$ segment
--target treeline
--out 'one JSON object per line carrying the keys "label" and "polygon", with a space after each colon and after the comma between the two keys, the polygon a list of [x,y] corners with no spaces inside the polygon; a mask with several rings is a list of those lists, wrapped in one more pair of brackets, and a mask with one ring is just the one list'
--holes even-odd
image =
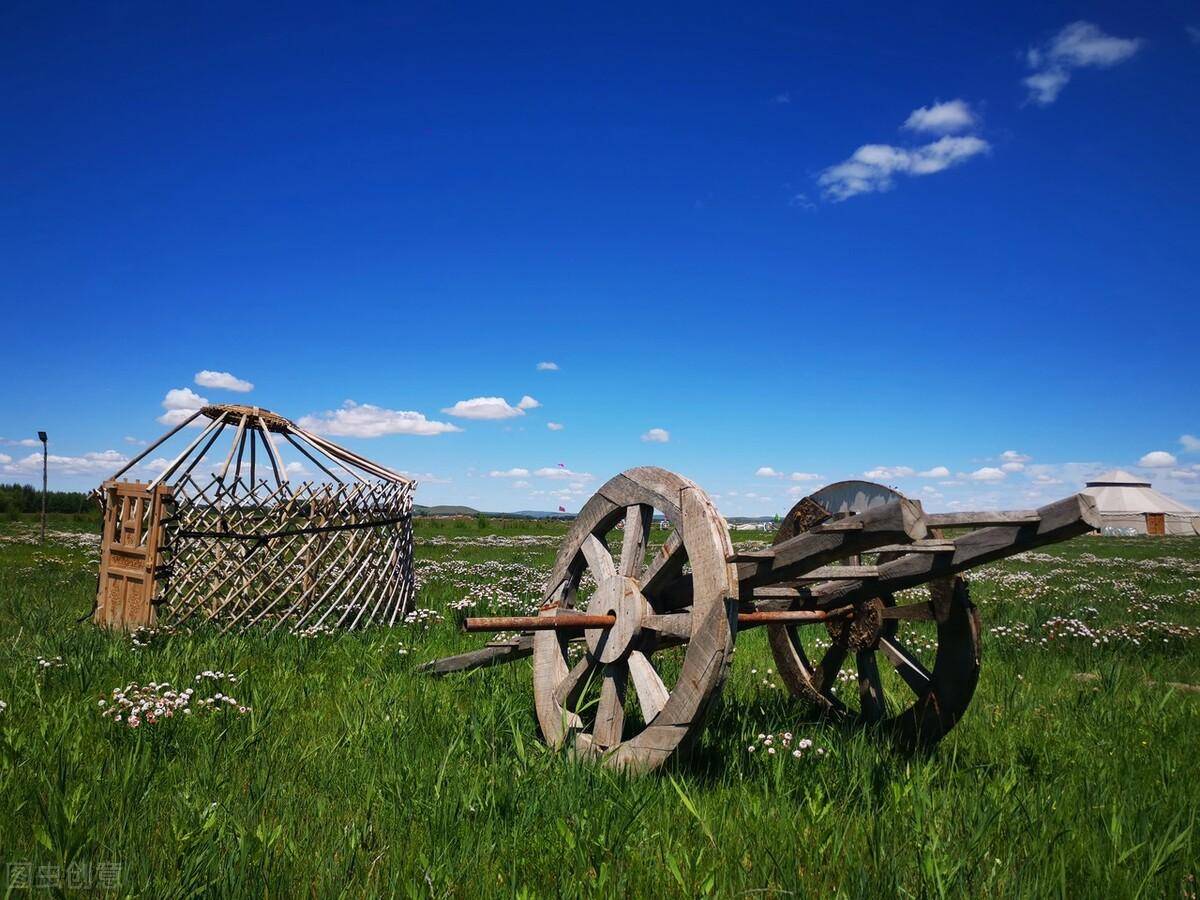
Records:
{"label": "treeline", "polygon": [[[20,484],[0,484],[0,516],[21,513],[33,513],[41,511],[41,490],[32,486]],[[47,512],[74,514],[91,510],[95,507],[84,492],[58,491],[48,491],[46,499]]]}

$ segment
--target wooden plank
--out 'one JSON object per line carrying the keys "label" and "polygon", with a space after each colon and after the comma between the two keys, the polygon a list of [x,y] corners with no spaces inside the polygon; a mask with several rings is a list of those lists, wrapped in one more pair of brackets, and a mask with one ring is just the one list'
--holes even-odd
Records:
{"label": "wooden plank", "polygon": [[771,548],[771,558],[738,565],[738,578],[745,598],[749,599],[755,587],[796,580],[813,570],[851,555],[902,541],[918,541],[925,537],[926,529],[919,505],[909,500],[902,498],[869,510],[855,518],[859,526],[853,531],[822,532],[818,530],[802,533]]}
{"label": "wooden plank", "polygon": [[418,670],[436,676],[442,676],[457,672],[461,672],[512,661],[530,656],[533,651],[532,636],[524,636],[514,644],[491,646],[461,654],[435,659],[420,666]]}
{"label": "wooden plank", "polygon": [[926,513],[926,520],[929,526],[941,528],[950,527],[986,527],[1019,524],[1036,524],[1041,520],[1037,510],[1009,510],[1005,511]]}
{"label": "wooden plank", "polygon": [[889,545],[877,548],[873,552],[884,554],[930,553],[939,553],[954,552],[957,544],[952,540],[923,540],[907,544]]}

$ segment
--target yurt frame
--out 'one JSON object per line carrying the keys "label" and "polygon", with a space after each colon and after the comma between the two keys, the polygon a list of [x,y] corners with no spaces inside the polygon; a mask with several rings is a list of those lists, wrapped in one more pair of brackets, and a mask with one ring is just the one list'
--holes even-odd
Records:
{"label": "yurt frame", "polygon": [[[142,452],[100,487],[103,521],[100,573],[93,621],[105,627],[129,631],[152,626],[212,623],[225,632],[258,625],[302,631],[364,628],[372,624],[394,625],[409,610],[414,594],[412,499],[416,482],[310,432],[266,409],[223,403],[199,409]],[[148,455],[202,415],[210,420],[204,429],[150,483],[118,480]],[[276,442],[277,437],[293,447],[329,480],[291,482]],[[217,470],[206,481],[201,462],[227,427],[235,429],[233,442]],[[264,455],[273,480],[259,477],[259,455]]]}

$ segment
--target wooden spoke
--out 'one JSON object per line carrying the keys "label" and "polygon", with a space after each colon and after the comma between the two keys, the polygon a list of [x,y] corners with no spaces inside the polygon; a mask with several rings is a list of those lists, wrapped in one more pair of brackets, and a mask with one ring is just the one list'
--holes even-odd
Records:
{"label": "wooden spoke", "polygon": [[649,724],[661,711],[669,699],[669,692],[648,658],[643,652],[635,650],[630,655],[628,659],[629,672],[634,684],[639,703],[642,709],[644,721]]}
{"label": "wooden spoke", "polygon": [[582,657],[554,689],[554,701],[564,708],[572,712],[577,711],[578,702],[586,688],[592,675],[599,667],[598,661],[588,652]]}
{"label": "wooden spoke", "polygon": [[680,528],[676,528],[668,537],[639,579],[639,586],[643,594],[651,601],[671,582],[679,578],[687,559]]}
{"label": "wooden spoke", "polygon": [[616,568],[610,553],[605,545],[594,535],[588,535],[582,542],[581,549],[597,583],[616,575]]}
{"label": "wooden spoke", "polygon": [[858,688],[860,704],[860,715],[867,722],[877,722],[885,717],[885,700],[880,676],[874,651],[862,650],[856,653],[856,661],[858,672]]}
{"label": "wooden spoke", "polygon": [[830,695],[836,682],[837,676],[843,666],[848,650],[847,644],[835,641],[828,649],[815,669],[812,681],[817,692],[823,695]]}
{"label": "wooden spoke", "polygon": [[646,546],[653,515],[653,507],[645,504],[639,504],[627,508],[625,519],[619,572],[622,576],[637,578],[645,565]]}
{"label": "wooden spoke", "polygon": [[690,613],[682,612],[666,615],[652,614],[645,617],[642,622],[643,630],[654,632],[662,638],[685,641],[690,637],[692,629],[692,617]]}
{"label": "wooden spoke", "polygon": [[624,724],[624,705],[628,670],[623,664],[609,664],[605,669],[595,723],[592,734],[594,742],[602,748],[611,748],[621,743]]}
{"label": "wooden spoke", "polygon": [[900,676],[918,697],[924,696],[930,690],[932,683],[932,675],[911,652],[893,637],[882,636],[879,641],[879,647],[892,664]]}

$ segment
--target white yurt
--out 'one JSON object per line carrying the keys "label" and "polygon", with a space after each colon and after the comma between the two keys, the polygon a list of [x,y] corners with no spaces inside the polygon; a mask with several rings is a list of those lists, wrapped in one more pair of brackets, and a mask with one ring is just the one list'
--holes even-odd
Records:
{"label": "white yurt", "polygon": [[1086,483],[1083,493],[1094,497],[1103,519],[1103,534],[1119,536],[1140,535],[1200,535],[1200,512],[1153,489],[1150,482],[1122,470],[1111,470]]}

